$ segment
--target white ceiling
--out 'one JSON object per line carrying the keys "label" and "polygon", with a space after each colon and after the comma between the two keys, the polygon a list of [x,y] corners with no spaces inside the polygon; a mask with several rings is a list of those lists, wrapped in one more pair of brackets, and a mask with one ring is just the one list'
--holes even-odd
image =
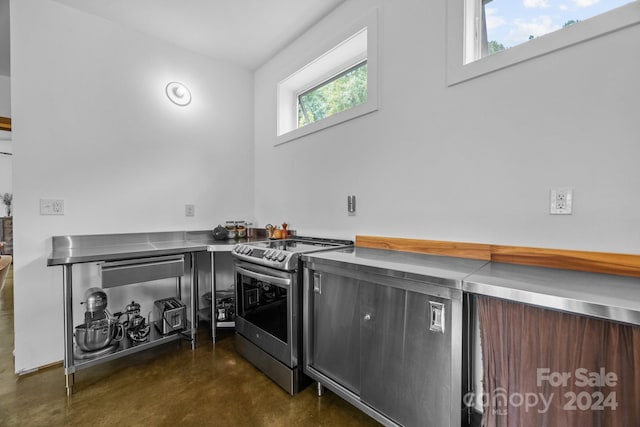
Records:
{"label": "white ceiling", "polygon": [[[84,12],[96,15],[149,35],[154,36],[184,48],[218,59],[235,63],[251,70],[256,69],[272,56],[345,0],[136,0],[53,0]],[[10,76],[9,35],[9,0],[0,0],[0,75]]]}
{"label": "white ceiling", "polygon": [[252,70],[264,64],[267,60],[345,0],[140,0],[53,0],[59,3],[99,16],[136,30],[159,38],[184,48],[218,59],[232,62]]}

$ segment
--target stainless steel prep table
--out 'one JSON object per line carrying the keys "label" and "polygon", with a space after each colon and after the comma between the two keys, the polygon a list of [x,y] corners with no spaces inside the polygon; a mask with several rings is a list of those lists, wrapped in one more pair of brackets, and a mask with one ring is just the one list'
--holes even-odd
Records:
{"label": "stainless steel prep table", "polygon": [[[52,240],[52,252],[47,261],[47,266],[63,266],[64,330],[64,362],[67,391],[69,395],[72,391],[74,374],[78,368],[73,356],[73,333],[72,290],[73,283],[72,268],[74,264],[150,258],[168,255],[188,255],[191,261],[190,278],[190,289],[191,325],[189,333],[193,349],[195,345],[195,318],[197,311],[198,272],[196,253],[205,251],[209,251],[211,259],[212,295],[215,295],[214,251],[230,251],[237,242],[248,241],[247,239],[218,241],[214,240],[211,231],[136,233],[98,235],[54,236]],[[174,335],[108,355],[92,361],[82,362],[81,367],[87,367],[173,340],[180,338]],[[212,315],[213,334],[215,342],[215,317]],[[178,277],[177,292],[180,293],[180,281]]]}
{"label": "stainless steel prep table", "polygon": [[462,291],[471,293],[499,298],[527,304],[610,320],[640,326],[640,278],[583,272],[491,262],[464,279]]}
{"label": "stainless steel prep table", "polygon": [[135,233],[94,235],[66,236],[52,236],[52,252],[47,261],[47,266],[63,265],[89,262],[93,262],[166,255],[212,250],[225,251],[230,251],[235,243],[251,241],[256,239],[226,240],[218,241],[214,240],[211,231],[196,231],[186,232],[173,232]]}

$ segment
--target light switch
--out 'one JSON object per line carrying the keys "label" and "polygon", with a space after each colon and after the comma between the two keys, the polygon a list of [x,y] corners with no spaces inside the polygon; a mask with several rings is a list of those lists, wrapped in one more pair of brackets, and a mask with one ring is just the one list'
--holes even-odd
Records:
{"label": "light switch", "polygon": [[40,199],[40,215],[64,215],[64,200],[56,199]]}

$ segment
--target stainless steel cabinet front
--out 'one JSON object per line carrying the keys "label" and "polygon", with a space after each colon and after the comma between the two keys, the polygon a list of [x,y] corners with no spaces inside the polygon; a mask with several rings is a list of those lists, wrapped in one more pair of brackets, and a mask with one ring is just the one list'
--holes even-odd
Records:
{"label": "stainless steel cabinet front", "polygon": [[[429,419],[429,425],[440,426],[456,426],[457,406],[459,391],[454,385],[459,375],[453,375],[452,364],[454,350],[452,341],[454,329],[460,329],[459,321],[452,322],[453,305],[460,305],[459,300],[450,300],[430,295],[407,291],[406,320],[404,335],[404,352],[402,362],[404,369],[402,380],[404,388],[402,399],[406,405],[406,410],[394,417],[404,425],[420,425]],[[443,304],[444,332],[432,330],[433,314],[431,309],[432,303]]]}
{"label": "stainless steel cabinet front", "polygon": [[408,390],[403,382],[405,377],[404,373],[407,367],[403,362],[405,350],[404,336],[403,332],[405,324],[405,305],[406,291],[401,289],[373,284],[366,282],[360,282],[361,354],[361,361],[362,383],[360,399],[396,421],[401,421],[400,417],[410,409],[406,397],[413,390]]}
{"label": "stainless steel cabinet front", "polygon": [[305,272],[306,346],[306,362],[308,374],[382,423],[392,425],[418,426],[422,425],[449,426],[460,426],[461,320],[461,291],[437,286],[432,284],[393,279],[373,274],[321,266],[316,269],[307,268]]}
{"label": "stainless steel cabinet front", "polygon": [[360,316],[358,294],[358,281],[351,278],[323,272],[316,274],[314,279],[317,287],[313,294],[313,313],[312,364],[314,368],[333,379],[352,392],[359,394],[360,390]]}
{"label": "stainless steel cabinet front", "polygon": [[429,420],[430,425],[445,426],[451,422],[449,413],[446,409],[451,406],[451,338],[443,332],[429,330],[432,320],[431,303],[435,302],[444,305],[445,325],[450,323],[451,301],[441,298],[391,287],[360,282],[361,336],[361,361],[362,383],[360,396],[363,401],[402,425],[412,426],[421,425],[425,420]]}

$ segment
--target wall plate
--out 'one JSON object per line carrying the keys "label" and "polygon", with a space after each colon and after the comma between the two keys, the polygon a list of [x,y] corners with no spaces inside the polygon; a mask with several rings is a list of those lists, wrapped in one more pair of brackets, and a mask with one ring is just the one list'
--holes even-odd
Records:
{"label": "wall plate", "polygon": [[64,215],[64,200],[58,199],[40,199],[40,215]]}
{"label": "wall plate", "polygon": [[564,187],[566,188],[559,188],[551,189],[550,196],[550,214],[559,215],[567,215],[572,214],[572,188]]}

